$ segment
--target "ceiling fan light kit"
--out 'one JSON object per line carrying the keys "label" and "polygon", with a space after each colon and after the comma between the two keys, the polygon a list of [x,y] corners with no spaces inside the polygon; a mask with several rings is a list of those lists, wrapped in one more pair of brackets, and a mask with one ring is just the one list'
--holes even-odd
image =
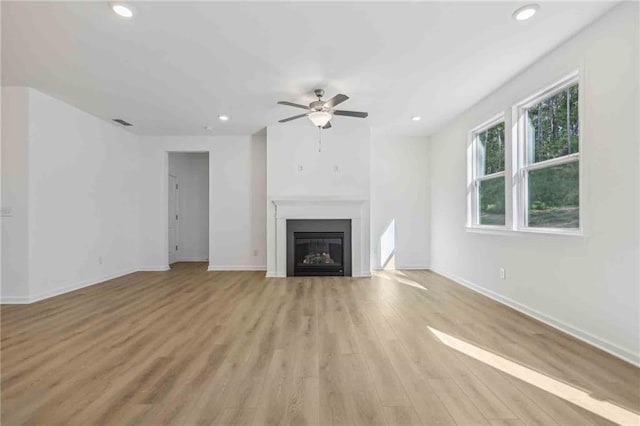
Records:
{"label": "ceiling fan light kit", "polygon": [[316,111],[308,114],[308,117],[316,127],[324,127],[331,120],[332,116],[330,113],[323,111]]}

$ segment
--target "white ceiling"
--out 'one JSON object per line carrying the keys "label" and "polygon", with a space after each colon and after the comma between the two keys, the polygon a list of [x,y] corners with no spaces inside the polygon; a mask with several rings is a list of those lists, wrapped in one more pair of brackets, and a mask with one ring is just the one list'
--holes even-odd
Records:
{"label": "white ceiling", "polygon": [[[140,134],[249,134],[302,110],[276,105],[278,99],[306,103],[313,100],[312,90],[317,87],[325,88],[328,97],[340,92],[352,97],[340,108],[370,112],[369,123],[375,129],[404,134],[428,134],[457,115],[613,6],[612,2],[543,2],[538,14],[528,22],[516,22],[510,15],[523,2],[342,2],[251,2],[137,2],[134,20],[121,19],[110,10],[107,2],[2,2],[2,85],[29,85],[105,119],[122,118],[134,124],[133,131]],[[230,114],[231,120],[223,124],[216,119],[219,113]],[[335,117],[334,128],[343,120],[358,119]],[[414,115],[422,116],[420,123],[409,120]],[[213,132],[202,130],[205,125],[213,126]]]}

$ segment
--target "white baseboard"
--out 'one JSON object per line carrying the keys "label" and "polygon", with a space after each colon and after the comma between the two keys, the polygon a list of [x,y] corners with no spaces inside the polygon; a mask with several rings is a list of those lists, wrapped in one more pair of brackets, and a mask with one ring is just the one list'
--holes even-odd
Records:
{"label": "white baseboard", "polygon": [[375,272],[390,270],[388,271],[399,270],[430,270],[430,267],[426,265],[396,265],[394,269],[377,268],[373,268],[372,271],[377,271]]}
{"label": "white baseboard", "polygon": [[176,262],[208,262],[209,259],[205,257],[206,258],[198,257],[181,257],[177,259]]}
{"label": "white baseboard", "polygon": [[456,283],[492,299],[502,304],[506,305],[519,312],[531,317],[597,348],[634,365],[640,367],[640,354],[635,353],[594,335],[586,331],[580,329],[525,305],[464,279],[437,269],[431,268],[432,271],[445,277]]}
{"label": "white baseboard", "polygon": [[27,304],[31,303],[30,297],[26,296],[3,296],[1,297],[0,298],[0,304]]}
{"label": "white baseboard", "polygon": [[267,270],[266,266],[257,266],[253,265],[245,266],[237,266],[235,265],[231,266],[209,265],[208,271],[265,271]]}
{"label": "white baseboard", "polygon": [[425,265],[400,265],[396,264],[395,269],[398,270],[426,270],[430,269],[429,266]]}
{"label": "white baseboard", "polygon": [[[287,276],[285,275],[279,275],[273,272],[267,272],[266,274],[266,278],[287,278]],[[358,278],[369,278],[373,275],[369,272],[370,273],[364,273],[354,275],[351,277]]]}
{"label": "white baseboard", "polygon": [[165,265],[163,266],[142,266],[137,268],[137,271],[148,272],[160,272],[167,271],[171,270],[169,265]]}
{"label": "white baseboard", "polygon": [[[34,296],[14,296],[0,297],[0,304],[28,304],[33,303],[56,296],[94,285],[135,272],[162,272],[171,270],[168,264],[163,266],[143,266],[122,271],[79,282],[71,285],[41,293]],[[219,267],[210,265],[208,270],[225,271],[266,271],[266,266],[233,266]]]}
{"label": "white baseboard", "polygon": [[99,277],[81,281],[71,285],[60,288],[47,291],[34,296],[24,297],[4,297],[0,299],[0,303],[5,304],[28,304],[33,303],[63,294],[94,285],[138,271],[136,267],[118,272],[104,275]]}

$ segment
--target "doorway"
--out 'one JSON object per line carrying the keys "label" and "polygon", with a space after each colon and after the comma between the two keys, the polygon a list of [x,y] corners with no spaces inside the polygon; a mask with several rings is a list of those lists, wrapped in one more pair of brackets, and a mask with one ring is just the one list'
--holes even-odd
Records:
{"label": "doorway", "polygon": [[179,262],[207,262],[209,258],[209,152],[168,152],[168,259],[170,265]]}

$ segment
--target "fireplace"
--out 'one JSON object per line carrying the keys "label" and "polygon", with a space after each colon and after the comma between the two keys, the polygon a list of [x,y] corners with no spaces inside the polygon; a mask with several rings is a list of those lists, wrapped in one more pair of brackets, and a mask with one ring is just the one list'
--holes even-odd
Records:
{"label": "fireplace", "polygon": [[304,220],[287,220],[287,276],[351,276],[351,220],[321,220]]}

